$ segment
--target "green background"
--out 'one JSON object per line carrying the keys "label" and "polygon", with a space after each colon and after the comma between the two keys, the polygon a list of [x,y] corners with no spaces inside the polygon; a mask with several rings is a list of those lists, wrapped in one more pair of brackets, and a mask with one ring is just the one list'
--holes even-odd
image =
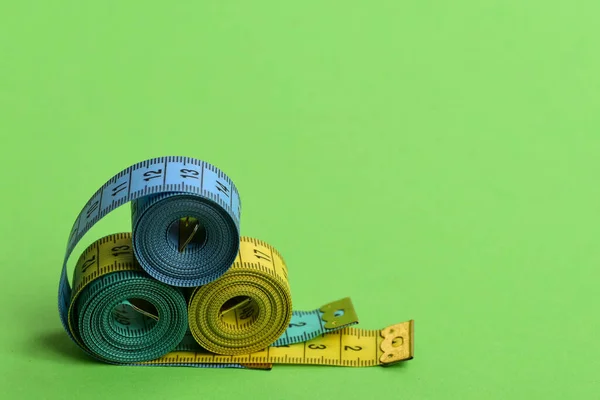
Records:
{"label": "green background", "polygon": [[[224,398],[309,399],[324,398],[449,399],[592,399],[600,393],[599,305],[600,168],[600,30],[598,1],[474,1],[375,0],[239,1],[20,1],[0,2],[1,268],[0,386],[8,399],[78,398],[203,399]],[[68,233],[78,212],[95,190],[116,172],[138,161],[161,155],[186,155],[212,162],[229,174],[240,190],[242,201],[242,234],[265,239],[281,251],[288,263],[295,309],[309,309],[337,298],[351,295],[364,328],[377,328],[410,319],[415,319],[416,358],[392,369],[277,366],[271,372],[182,368],[115,367],[88,361],[62,331],[56,307],[57,284]],[[91,232],[87,243],[101,235],[130,229],[127,207],[122,207]]]}

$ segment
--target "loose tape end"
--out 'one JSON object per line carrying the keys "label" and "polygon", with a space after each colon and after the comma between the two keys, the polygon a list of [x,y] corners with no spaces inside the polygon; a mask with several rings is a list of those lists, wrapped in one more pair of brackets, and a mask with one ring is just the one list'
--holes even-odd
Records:
{"label": "loose tape end", "polygon": [[380,358],[380,361],[383,366],[388,366],[402,361],[411,360],[414,356],[414,320],[409,320],[409,321],[393,325],[381,330],[380,334],[383,339],[380,345],[380,348],[383,353]]}
{"label": "loose tape end", "polygon": [[325,323],[324,327],[327,329],[334,329],[351,324],[358,323],[358,317],[350,298],[346,297],[337,301],[327,304],[320,308],[320,311],[323,312],[322,319]]}

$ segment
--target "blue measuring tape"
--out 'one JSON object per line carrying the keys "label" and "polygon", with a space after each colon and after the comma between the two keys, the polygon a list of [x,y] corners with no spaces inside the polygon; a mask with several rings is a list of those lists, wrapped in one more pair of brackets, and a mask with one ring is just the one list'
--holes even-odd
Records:
{"label": "blue measuring tape", "polygon": [[[69,308],[73,300],[73,292],[68,280],[67,265],[72,252],[83,237],[99,220],[121,205],[131,202],[132,234],[132,263],[139,263],[139,267],[151,277],[168,286],[194,288],[208,284],[216,280],[228,271],[238,254],[240,243],[240,221],[241,205],[239,193],[231,179],[219,169],[204,161],[182,156],[171,156],[150,159],[133,165],[123,170],[102,185],[84,206],[75,221],[69,235],[59,283],[58,304],[60,318],[64,328],[72,339],[81,346],[82,340],[69,327]],[[326,332],[335,330],[357,323],[357,319],[351,304],[347,312],[354,318],[344,318],[344,324],[326,327],[323,317],[324,312],[319,310],[309,312],[293,311],[289,326],[282,336],[275,342],[273,346],[286,346],[316,337]],[[178,231],[180,221],[186,218],[194,219],[203,228],[202,241],[189,242],[182,252]],[[136,363],[135,355],[113,357],[109,354],[99,354],[92,344],[83,349],[107,363]],[[178,343],[174,342],[164,351],[179,350],[198,345],[189,341],[188,334]],[[93,301],[99,290],[93,284],[81,292],[79,299]],[[95,267],[100,268],[99,260],[84,260],[84,268],[89,261],[90,272]],[[212,364],[191,364],[198,367],[223,367],[224,363]],[[105,312],[102,318],[112,318],[111,314]],[[189,365],[184,362],[167,365]],[[145,340],[142,332],[137,340]],[[239,363],[224,366],[240,367]]]}
{"label": "blue measuring tape", "polygon": [[[206,162],[187,157],[170,156],[150,159],[130,166],[111,178],[90,198],[77,217],[69,235],[59,286],[58,305],[62,324],[68,332],[67,315],[71,292],[67,274],[67,264],[72,251],[89,229],[110,212],[127,202],[132,202],[132,217],[135,241],[134,246],[136,257],[141,266],[149,275],[167,284],[190,287],[203,285],[216,279],[230,267],[238,251],[240,236],[239,232],[241,205],[239,193],[230,178],[217,168]],[[175,220],[189,216],[199,219],[206,228],[206,243],[184,252],[179,252],[172,233]]]}

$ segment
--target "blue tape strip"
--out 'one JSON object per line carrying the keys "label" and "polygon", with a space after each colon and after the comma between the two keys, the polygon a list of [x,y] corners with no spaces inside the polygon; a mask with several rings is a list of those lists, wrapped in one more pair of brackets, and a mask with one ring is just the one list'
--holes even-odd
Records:
{"label": "blue tape strip", "polygon": [[[228,176],[211,164],[188,157],[168,156],[143,161],[123,170],[105,183],[88,201],[76,219],[69,236],[59,283],[58,304],[60,318],[64,328],[72,339],[68,326],[67,315],[72,290],[68,281],[67,264],[73,250],[88,230],[107,214],[125,203],[132,202],[132,220],[134,227],[134,235],[139,234],[134,243],[134,251],[143,269],[156,279],[175,286],[198,286],[216,279],[230,268],[239,248],[239,240],[241,204],[238,190]],[[189,213],[180,217],[190,216],[198,219],[207,229],[207,242],[194,250],[179,253],[177,246],[170,240],[167,234],[170,225],[182,212]]]}
{"label": "blue tape strip", "polygon": [[348,324],[339,326],[333,329],[327,329],[324,327],[322,318],[323,314],[320,310],[315,310],[313,311],[294,311],[287,330],[285,332],[272,346],[278,347],[306,341],[319,336],[325,333],[334,331],[353,324]]}
{"label": "blue tape strip", "polygon": [[[282,336],[274,342],[271,346],[276,347],[285,346],[310,340],[324,334],[331,332],[357,324],[359,321],[352,321],[346,324],[340,325],[334,328],[325,328],[322,317],[325,314],[319,310],[314,310],[310,311],[293,311],[291,320],[288,327]],[[183,339],[176,348],[175,351],[184,351],[195,352],[204,350],[195,340],[192,334],[188,329]]]}

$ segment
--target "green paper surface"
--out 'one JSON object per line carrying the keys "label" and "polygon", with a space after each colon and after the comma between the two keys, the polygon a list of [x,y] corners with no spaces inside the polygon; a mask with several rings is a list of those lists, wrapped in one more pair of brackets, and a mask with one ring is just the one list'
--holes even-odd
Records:
{"label": "green paper surface", "polygon": [[[1,1],[0,6],[0,158],[2,162],[0,208],[0,320],[0,393],[4,399],[476,399],[595,399],[600,393],[600,289],[600,26],[598,1],[384,1],[116,1]],[[241,192],[241,234],[259,238],[275,246],[287,261],[294,309],[308,309],[350,295],[363,328],[375,329],[415,319],[415,359],[395,367],[350,368],[276,365],[271,372],[184,368],[115,367],[88,360],[61,329],[56,302],[59,275],[70,226],[87,200],[109,177],[137,161],[164,155],[184,155],[206,160],[229,174]],[[82,247],[105,234],[131,230],[127,205],[107,217],[85,237]]]}

